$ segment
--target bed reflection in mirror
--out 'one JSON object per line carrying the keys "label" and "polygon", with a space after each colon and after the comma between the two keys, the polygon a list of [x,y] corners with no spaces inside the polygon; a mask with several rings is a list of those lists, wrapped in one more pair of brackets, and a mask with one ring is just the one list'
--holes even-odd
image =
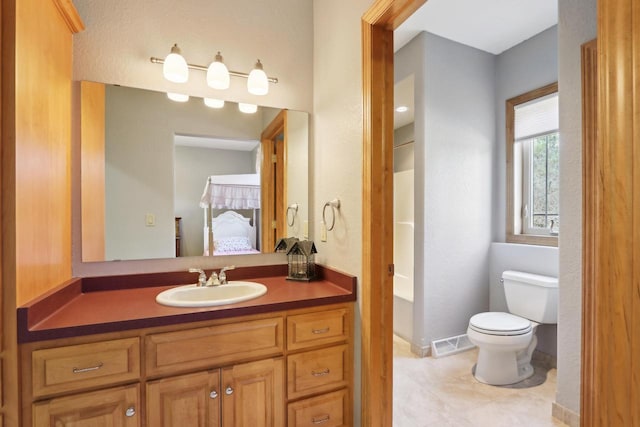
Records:
{"label": "bed reflection in mirror", "polygon": [[[81,170],[82,246],[83,262],[175,257],[178,237],[181,256],[244,254],[273,251],[273,247],[263,244],[262,236],[274,222],[287,222],[277,217],[287,204],[298,203],[301,207],[296,226],[278,230],[280,234],[300,237],[301,224],[307,220],[308,166],[308,114],[260,106],[255,114],[240,113],[236,103],[226,102],[223,108],[215,109],[206,107],[202,99],[193,97],[184,103],[169,101],[165,93],[86,82],[80,82],[81,121]],[[283,163],[279,178],[284,182],[277,195],[271,183],[273,178],[260,172],[273,157],[263,151],[263,135],[276,118],[285,116],[285,130]],[[231,189],[209,206],[201,200],[210,179],[227,182],[227,187],[236,186],[236,195],[241,194],[240,187],[246,184],[233,181],[238,176],[252,176],[257,202],[234,202]],[[272,200],[280,207],[269,206],[274,220],[265,225],[264,198]],[[90,107],[101,97],[92,88],[102,86],[104,111]]]}

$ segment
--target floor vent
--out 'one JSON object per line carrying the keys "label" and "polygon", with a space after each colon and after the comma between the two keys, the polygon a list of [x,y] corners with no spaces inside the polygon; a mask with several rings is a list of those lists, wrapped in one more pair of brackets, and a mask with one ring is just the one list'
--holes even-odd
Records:
{"label": "floor vent", "polygon": [[432,349],[432,357],[442,357],[462,352],[473,348],[476,346],[471,343],[466,334],[461,335],[438,340],[432,341],[431,345]]}

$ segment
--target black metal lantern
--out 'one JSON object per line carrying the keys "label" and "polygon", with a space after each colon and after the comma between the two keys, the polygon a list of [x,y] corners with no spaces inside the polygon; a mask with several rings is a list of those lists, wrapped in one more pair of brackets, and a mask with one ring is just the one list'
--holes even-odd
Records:
{"label": "black metal lantern", "polygon": [[314,255],[317,251],[313,242],[314,241],[297,241],[291,246],[287,252],[288,266],[288,273],[287,280],[306,281],[310,281],[315,278],[316,273]]}

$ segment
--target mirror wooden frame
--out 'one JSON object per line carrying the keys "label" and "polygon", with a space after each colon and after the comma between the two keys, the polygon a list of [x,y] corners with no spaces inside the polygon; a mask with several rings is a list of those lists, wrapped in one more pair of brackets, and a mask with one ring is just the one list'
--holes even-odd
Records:
{"label": "mirror wooden frame", "polygon": [[[640,328],[640,199],[640,192],[640,150],[640,125],[637,120],[640,103],[640,93],[634,89],[640,77],[640,9],[633,0],[598,0],[598,98],[596,102],[598,129],[594,151],[586,151],[583,156],[584,165],[593,163],[600,177],[588,203],[596,208],[583,211],[584,230],[593,234],[583,241],[583,253],[595,261],[594,268],[583,271],[583,336],[581,388],[581,425],[588,426],[633,425],[640,420]],[[392,327],[393,309],[392,305],[393,243],[391,202],[393,194],[392,185],[393,30],[422,5],[426,0],[377,0],[362,18],[363,86],[363,233],[362,310],[361,413],[363,426],[392,426]]]}

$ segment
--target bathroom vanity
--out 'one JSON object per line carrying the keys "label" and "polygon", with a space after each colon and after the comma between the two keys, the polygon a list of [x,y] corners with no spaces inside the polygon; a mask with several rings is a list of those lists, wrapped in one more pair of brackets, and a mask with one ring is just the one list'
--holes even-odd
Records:
{"label": "bathroom vanity", "polygon": [[356,298],[355,278],[321,267],[320,280],[309,283],[285,281],[286,266],[236,269],[233,274],[236,279],[249,279],[265,284],[269,290],[262,297],[240,303],[207,308],[178,308],[159,305],[155,301],[155,294],[194,278],[187,273],[173,273],[76,279],[18,310],[20,349],[23,380],[22,409],[24,425],[92,425],[102,423],[129,426],[339,426],[351,424],[353,384],[353,302]]}

